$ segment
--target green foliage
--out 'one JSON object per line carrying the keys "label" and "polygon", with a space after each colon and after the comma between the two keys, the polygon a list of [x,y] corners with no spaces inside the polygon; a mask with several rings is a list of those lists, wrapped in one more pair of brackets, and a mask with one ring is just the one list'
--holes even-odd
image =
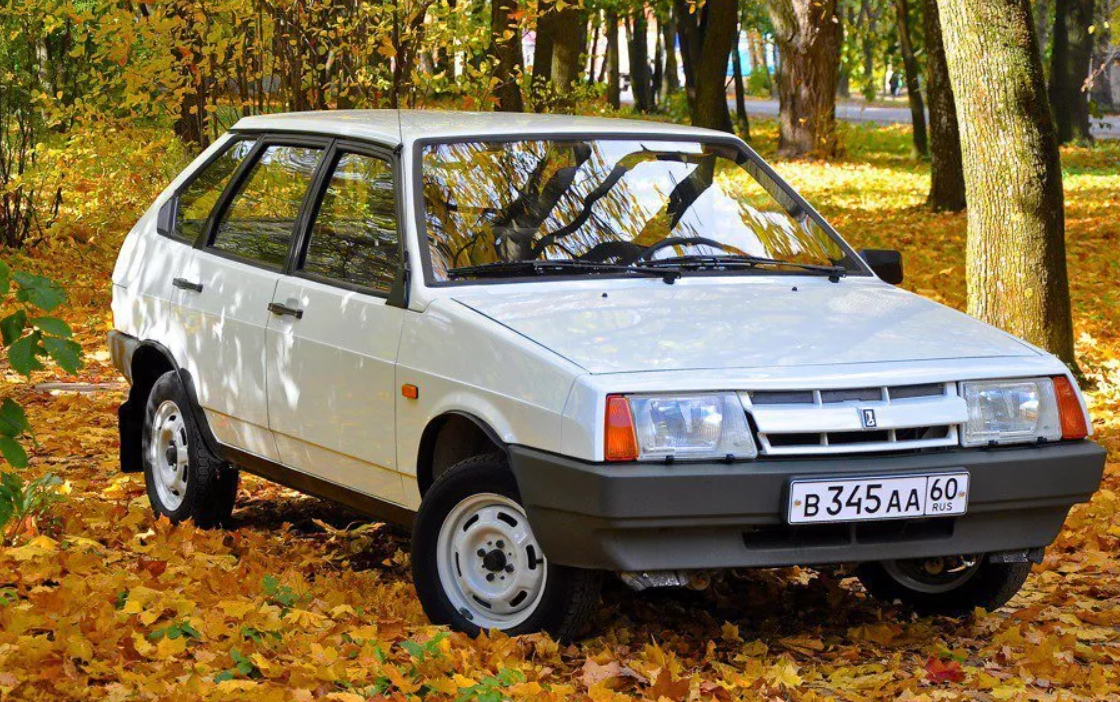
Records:
{"label": "green foliage", "polygon": [[520,670],[504,668],[495,676],[488,676],[476,685],[463,689],[455,702],[501,702],[508,698],[503,689],[510,686],[525,681],[525,676]]}
{"label": "green foliage", "polygon": [[[62,500],[62,481],[58,476],[49,473],[31,481],[26,481],[15,472],[0,472],[0,536],[12,531],[17,531],[30,520],[42,521],[49,516],[51,506]],[[0,541],[10,540],[6,537]]]}
{"label": "green foliage", "polygon": [[[12,271],[7,263],[0,261],[0,299],[11,298],[15,308],[0,319],[0,349],[6,351],[11,368],[27,378],[32,371],[44,368],[41,358],[51,358],[67,372],[75,372],[82,365],[80,345],[73,341],[70,326],[60,319],[36,313],[53,311],[66,300],[65,291],[56,283],[45,277],[21,271]],[[61,479],[50,473],[28,482],[16,473],[0,471],[0,541],[9,541],[9,531],[18,531],[30,520],[40,526],[50,522],[50,506],[61,499]],[[0,400],[0,455],[11,467],[22,468],[28,465],[29,457],[21,442],[24,438],[33,438],[29,421],[23,408],[10,396]]]}
{"label": "green foliage", "polygon": [[772,91],[773,83],[771,73],[766,67],[753,67],[749,74],[746,87],[748,94],[758,97],[770,97]]}
{"label": "green foliage", "polygon": [[401,642],[401,647],[419,664],[427,660],[440,657],[439,645],[447,636],[447,632],[440,632],[427,641],[421,644],[411,640],[405,640]]}
{"label": "green foliage", "polygon": [[234,679],[239,677],[253,679],[261,677],[261,672],[258,666],[247,657],[242,654],[240,650],[233,647],[230,651],[230,655],[234,663],[234,666],[219,673],[214,678],[214,682],[221,682]]}
{"label": "green foliage", "polygon": [[189,621],[184,620],[152,631],[147,637],[154,641],[165,638],[173,640],[184,637],[198,640],[202,638],[200,633],[193,627]]}
{"label": "green foliage", "polygon": [[274,575],[265,575],[262,581],[262,589],[266,597],[270,603],[281,608],[285,612],[301,602],[305,598],[287,585],[281,583]]}
{"label": "green foliage", "polygon": [[[33,371],[44,369],[41,359],[50,358],[69,374],[77,371],[82,365],[80,345],[73,340],[69,325],[57,317],[33,314],[37,311],[49,312],[59,307],[66,299],[65,291],[58,284],[46,277],[21,271],[13,272],[7,264],[0,260],[0,295],[11,295],[16,304],[16,308],[0,320],[0,338],[12,369],[26,377]],[[10,398],[4,398],[0,407],[0,453],[10,465],[19,468],[27,466],[28,456],[18,441],[32,432],[22,408]]]}

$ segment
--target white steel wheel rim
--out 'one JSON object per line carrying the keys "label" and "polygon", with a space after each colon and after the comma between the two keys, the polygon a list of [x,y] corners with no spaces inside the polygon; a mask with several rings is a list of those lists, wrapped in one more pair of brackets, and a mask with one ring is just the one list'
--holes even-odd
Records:
{"label": "white steel wheel rim", "polygon": [[[900,584],[914,591],[927,594],[943,594],[956,589],[972,578],[979,569],[982,557],[972,556],[963,556],[956,559],[949,558],[894,560],[885,562],[884,567],[888,574]],[[926,564],[932,561],[940,562],[945,570],[935,573],[925,572]]]}
{"label": "white steel wheel rim", "polygon": [[448,514],[442,524],[437,544],[437,570],[443,590],[454,608],[471,623],[483,629],[510,629],[526,621],[534,612],[543,595],[547,578],[546,562],[521,506],[508,497],[493,493],[479,493],[461,500]]}
{"label": "white steel wheel rim", "polygon": [[161,502],[168,510],[173,511],[181,506],[186,496],[189,467],[189,449],[187,428],[181,410],[174,401],[165,400],[158,407],[153,418],[148,457],[155,489]]}

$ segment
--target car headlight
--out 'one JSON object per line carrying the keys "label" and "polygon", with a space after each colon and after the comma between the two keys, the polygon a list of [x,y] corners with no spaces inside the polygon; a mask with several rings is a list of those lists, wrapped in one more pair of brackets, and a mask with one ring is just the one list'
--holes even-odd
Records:
{"label": "car headlight", "polygon": [[966,382],[962,384],[969,417],[964,427],[962,443],[965,447],[992,444],[1026,443],[1040,440],[1053,441],[1063,438],[1063,430],[1053,379],[1049,378],[1024,379]]}
{"label": "car headlight", "polygon": [[606,459],[611,461],[724,458],[753,458],[757,456],[757,449],[741,403],[735,393],[701,393],[660,396],[635,395],[631,396],[612,395],[607,398]]}

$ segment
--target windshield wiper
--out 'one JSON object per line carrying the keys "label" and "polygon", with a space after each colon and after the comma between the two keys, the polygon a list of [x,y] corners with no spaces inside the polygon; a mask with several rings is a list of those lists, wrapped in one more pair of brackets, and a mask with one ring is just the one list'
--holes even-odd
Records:
{"label": "windshield wiper", "polygon": [[686,255],[657,259],[646,262],[645,266],[654,268],[671,267],[690,269],[746,268],[751,269],[761,266],[786,266],[821,275],[827,275],[831,282],[838,282],[840,277],[847,275],[847,270],[842,266],[802,263],[749,255],[729,255]]}
{"label": "windshield wiper", "polygon": [[515,277],[529,275],[550,275],[563,274],[579,271],[610,273],[623,272],[659,277],[667,284],[671,284],[682,275],[680,270],[669,270],[643,265],[624,265],[565,259],[563,260],[526,260],[504,261],[452,268],[447,271],[448,278],[455,279],[473,277]]}

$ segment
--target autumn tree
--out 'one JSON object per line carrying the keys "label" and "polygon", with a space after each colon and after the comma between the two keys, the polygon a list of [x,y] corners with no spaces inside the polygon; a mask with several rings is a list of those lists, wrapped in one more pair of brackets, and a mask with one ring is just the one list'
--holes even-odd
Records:
{"label": "autumn tree", "polygon": [[[572,87],[579,79],[583,64],[582,58],[587,50],[588,14],[578,1],[566,3],[564,7],[556,12],[555,31],[550,77],[554,88],[561,96],[570,96]],[[569,109],[573,106],[569,97],[561,101]]]}
{"label": "autumn tree", "polygon": [[1050,351],[1072,366],[1075,361],[1065,252],[1063,194],[1058,145],[1045,88],[1042,63],[1032,23],[1029,0],[938,0],[946,58],[953,89],[960,133],[968,207],[967,264],[969,313]]}
{"label": "autumn tree", "polygon": [[675,3],[669,3],[659,24],[661,38],[665,52],[665,61],[662,76],[661,95],[666,98],[680,90],[676,47],[677,23]]}
{"label": "autumn tree", "polygon": [[836,10],[838,0],[766,0],[781,58],[778,73],[778,89],[780,106],[779,125],[779,153],[784,156],[833,155],[839,150],[839,142],[836,131],[835,100],[839,76],[839,60],[842,37],[840,18]]}
{"label": "autumn tree", "polygon": [[909,0],[893,0],[895,6],[899,47],[903,60],[909,107],[911,112],[913,152],[917,156],[928,156],[925,108],[922,97],[920,71],[911,36],[910,28],[911,22]]}
{"label": "autumn tree", "polygon": [[619,23],[620,19],[617,11],[609,8],[605,14],[605,28],[607,48],[607,97],[608,105],[613,109],[620,109],[620,60],[618,36]]}
{"label": "autumn tree", "polygon": [[687,0],[676,0],[677,30],[680,41],[682,62],[685,76],[685,85],[692,125],[732,132],[733,127],[727,102],[726,86],[726,71],[731,49],[735,41],[738,20],[736,0],[707,0],[698,8],[691,7]]}
{"label": "autumn tree", "polygon": [[935,211],[961,211],[966,205],[963,165],[961,158],[960,138],[953,92],[946,63],[937,0],[924,0],[923,12],[925,48],[926,85],[929,113],[929,146],[931,181],[926,206]]}
{"label": "autumn tree", "polygon": [[1093,49],[1094,0],[1054,0],[1054,24],[1049,87],[1048,91],[1059,141],[1063,143],[1071,141],[1091,141],[1089,105],[1089,94],[1083,87],[1089,72]]}
{"label": "autumn tree", "polygon": [[491,32],[489,54],[496,83],[494,93],[497,98],[497,110],[510,112],[522,112],[524,108],[519,82],[520,76],[523,70],[523,59],[517,0],[491,0]]}
{"label": "autumn tree", "polygon": [[637,8],[632,10],[626,22],[626,31],[629,63],[630,67],[630,85],[635,109],[641,112],[651,112],[654,106],[652,75],[649,64],[647,37],[648,25],[644,5],[639,4]]}

